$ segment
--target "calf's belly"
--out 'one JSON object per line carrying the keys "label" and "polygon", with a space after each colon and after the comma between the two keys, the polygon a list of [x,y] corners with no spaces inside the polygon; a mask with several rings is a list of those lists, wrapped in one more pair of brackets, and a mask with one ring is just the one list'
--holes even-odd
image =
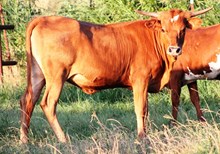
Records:
{"label": "calf's belly", "polygon": [[98,91],[98,90],[110,88],[121,87],[129,87],[127,86],[123,86],[123,84],[122,84],[116,80],[112,79],[108,79],[107,77],[102,77],[96,76],[96,77],[92,79],[84,75],[80,74],[76,74],[67,80],[71,83],[78,86],[79,87],[86,93],[88,94],[92,94]]}
{"label": "calf's belly", "polygon": [[[209,72],[203,71],[203,74],[197,74],[193,73],[193,69],[192,71],[189,67],[187,67],[188,71],[189,72],[185,73],[184,77],[184,81],[187,83],[188,83],[192,82],[196,80],[207,79],[211,80],[214,79],[219,79],[220,73],[220,54],[215,55],[217,56],[217,60],[214,62],[210,62],[206,65],[208,65],[210,70]],[[203,69],[202,67],[201,70]]]}

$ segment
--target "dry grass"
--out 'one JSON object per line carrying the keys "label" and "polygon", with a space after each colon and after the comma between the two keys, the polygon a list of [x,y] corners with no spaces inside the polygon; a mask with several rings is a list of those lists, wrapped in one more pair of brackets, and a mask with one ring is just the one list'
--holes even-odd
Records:
{"label": "dry grass", "polygon": [[[169,99],[169,93],[164,92],[162,93],[151,95],[149,99],[150,109],[147,137],[142,140],[137,139],[135,114],[133,110],[132,97],[129,91],[119,90],[112,90],[101,92],[93,97],[85,95],[77,89],[71,88],[65,85],[58,108],[58,117],[61,124],[68,137],[68,143],[64,144],[58,142],[42,112],[42,111],[37,103],[32,119],[29,136],[30,140],[29,144],[21,146],[19,142],[19,99],[24,91],[25,79],[17,73],[18,85],[11,85],[15,82],[16,78],[11,79],[7,78],[8,85],[6,82],[1,88],[0,97],[0,153],[53,153],[55,154],[60,153],[67,154],[65,153],[110,154],[126,153],[133,154],[151,153],[172,154],[185,154],[216,153],[220,153],[220,125],[219,121],[220,117],[219,106],[219,82],[204,81],[199,83],[202,104],[208,123],[201,123],[193,119],[193,116],[196,116],[194,108],[189,102],[189,97],[187,92],[187,88],[183,88],[182,101],[184,102],[180,108],[180,122],[174,127],[169,127],[167,123],[170,119],[169,112],[170,108]],[[8,70],[4,70],[6,75]]]}
{"label": "dry grass", "polygon": [[31,132],[30,144],[20,146],[17,135],[11,135],[19,133],[18,129],[14,127],[8,128],[8,132],[10,135],[0,137],[0,152],[7,152],[12,153],[20,151],[22,153],[52,153],[56,154],[65,153],[70,153],[105,154],[116,154],[120,153],[139,154],[151,153],[162,154],[181,154],[216,153],[220,153],[220,132],[219,127],[220,125],[214,122],[212,124],[206,123],[201,123],[196,121],[192,121],[188,120],[187,124],[177,124],[177,126],[170,128],[168,126],[164,125],[163,129],[157,130],[150,128],[149,129],[147,137],[142,140],[136,138],[136,132],[132,132],[128,129],[122,126],[122,124],[116,120],[112,119],[108,119],[108,123],[112,124],[108,126],[101,122],[95,113],[91,115],[92,122],[96,123],[95,132],[89,137],[81,139],[76,136],[72,134],[67,134],[69,140],[67,144],[58,143],[54,135],[50,134],[43,138],[39,139],[35,139]]}
{"label": "dry grass", "polygon": [[19,82],[20,84],[23,78],[22,79],[21,74],[20,67],[16,65],[17,66],[4,66],[3,69],[3,80],[4,84],[9,85],[9,84],[13,86],[19,85]]}

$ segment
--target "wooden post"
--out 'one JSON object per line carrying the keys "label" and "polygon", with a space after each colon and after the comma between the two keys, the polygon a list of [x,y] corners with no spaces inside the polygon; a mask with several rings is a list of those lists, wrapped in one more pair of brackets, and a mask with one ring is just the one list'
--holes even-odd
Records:
{"label": "wooden post", "polygon": [[[0,84],[4,83],[3,82],[3,66],[10,66],[8,67],[12,75],[13,75],[13,71],[12,70],[11,65],[15,65],[18,63],[15,61],[10,61],[11,57],[10,55],[9,44],[7,36],[6,29],[14,29],[14,25],[5,25],[4,19],[3,10],[1,3],[0,4],[0,16],[1,20],[0,31]],[[3,31],[4,39],[5,46],[6,50],[6,54],[7,60],[5,61],[3,61],[2,56],[3,50],[2,52],[1,31]]]}
{"label": "wooden post", "polygon": [[[0,84],[4,83],[3,82],[3,74],[2,61],[2,52],[1,39],[1,33],[0,36]],[[0,2],[0,16],[1,18],[2,10],[2,6]]]}
{"label": "wooden post", "polygon": [[[7,36],[6,30],[3,30],[4,42],[5,42],[6,54],[8,60],[10,60],[11,57],[10,56],[9,44]],[[1,3],[0,6],[0,13],[1,21],[1,25],[5,25],[3,11]]]}
{"label": "wooden post", "polygon": [[3,82],[3,68],[1,68],[5,65],[6,66],[15,65],[18,63],[15,61],[3,61],[2,58],[2,46],[1,42],[2,44],[1,39],[1,31],[4,30],[10,29],[14,29],[14,25],[0,25],[0,84],[4,83]]}
{"label": "wooden post", "polygon": [[0,37],[0,84],[4,83],[3,82],[3,74],[2,61],[2,52],[1,39],[1,34]]}

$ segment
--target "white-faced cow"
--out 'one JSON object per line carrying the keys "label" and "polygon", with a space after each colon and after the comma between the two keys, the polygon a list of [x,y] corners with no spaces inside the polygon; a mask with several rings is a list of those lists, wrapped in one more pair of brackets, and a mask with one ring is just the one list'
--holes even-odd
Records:
{"label": "white-faced cow", "polygon": [[214,80],[212,79],[220,80],[220,24],[207,27],[202,27],[195,30],[186,30],[185,39],[184,44],[182,49],[183,51],[182,55],[177,58],[179,59],[175,62],[171,76],[170,81],[168,86],[171,88],[172,92],[171,91],[172,105],[172,115],[175,120],[177,120],[177,116],[178,108],[180,100],[181,88],[182,86],[187,85],[190,93],[190,98],[196,109],[198,120],[205,121],[203,114],[200,107],[200,102],[196,80],[206,79],[207,80]]}
{"label": "white-faced cow", "polygon": [[[145,122],[148,111],[147,92],[157,92],[167,84],[169,80],[172,67],[176,57],[180,55],[186,27],[190,26],[187,20],[191,17],[206,12],[207,10],[200,12],[191,13],[175,9],[157,14],[158,13],[149,13],[148,15],[156,15],[159,19],[144,20],[105,25],[100,25],[79,21],[64,17],[51,16],[49,17],[40,17],[36,18],[29,23],[26,32],[27,68],[27,88],[20,101],[21,111],[21,117],[20,140],[25,144],[28,139],[27,135],[32,113],[36,102],[39,98],[42,89],[45,85],[46,88],[42,99],[40,105],[50,125],[60,142],[66,142],[66,137],[59,124],[56,115],[56,107],[64,82],[66,81],[75,85],[80,88],[86,93],[91,94],[102,89],[120,87],[126,87],[133,90],[135,111],[137,120],[137,132],[140,137],[145,136]],[[162,26],[164,32],[160,31]]]}

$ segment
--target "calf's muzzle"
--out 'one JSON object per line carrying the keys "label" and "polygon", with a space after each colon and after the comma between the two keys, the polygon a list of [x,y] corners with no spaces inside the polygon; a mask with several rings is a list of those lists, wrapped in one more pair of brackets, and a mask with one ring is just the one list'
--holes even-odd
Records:
{"label": "calf's muzzle", "polygon": [[168,48],[168,52],[166,52],[170,55],[175,57],[179,56],[182,52],[181,48],[177,46],[169,46]]}

